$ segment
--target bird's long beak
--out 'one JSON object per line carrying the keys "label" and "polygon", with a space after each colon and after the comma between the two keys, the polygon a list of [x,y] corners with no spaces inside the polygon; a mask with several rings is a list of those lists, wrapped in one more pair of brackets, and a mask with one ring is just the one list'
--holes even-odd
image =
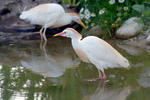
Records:
{"label": "bird's long beak", "polygon": [[78,20],[78,23],[86,29],[87,29],[87,28],[84,23],[80,20]]}
{"label": "bird's long beak", "polygon": [[58,33],[52,36],[54,36],[54,37],[63,35],[65,33],[61,32],[59,33]]}

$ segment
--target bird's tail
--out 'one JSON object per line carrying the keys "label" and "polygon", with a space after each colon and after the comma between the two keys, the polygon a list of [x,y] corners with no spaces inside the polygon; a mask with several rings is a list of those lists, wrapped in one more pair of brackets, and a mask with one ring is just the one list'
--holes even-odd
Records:
{"label": "bird's tail", "polygon": [[122,59],[122,61],[120,63],[121,66],[125,68],[129,68],[130,65],[128,60],[126,58]]}
{"label": "bird's tail", "polygon": [[19,18],[23,20],[27,19],[28,15],[26,12],[27,11],[23,11],[20,15]]}

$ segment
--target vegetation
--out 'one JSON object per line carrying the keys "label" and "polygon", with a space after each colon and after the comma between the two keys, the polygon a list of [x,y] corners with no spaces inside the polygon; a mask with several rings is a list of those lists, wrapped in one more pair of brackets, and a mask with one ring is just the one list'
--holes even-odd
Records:
{"label": "vegetation", "polygon": [[138,22],[147,22],[147,20],[150,20],[150,3],[147,2],[150,0],[62,0],[62,3],[65,4],[69,4],[73,5],[76,4],[79,9],[79,14],[81,18],[84,22],[88,28],[90,28],[96,25],[98,25],[103,29],[105,29],[106,33],[111,33],[106,35],[111,36],[112,36],[112,32],[113,34],[119,26],[121,26],[122,23],[129,18],[133,16],[136,16],[141,17],[142,20],[138,20]]}
{"label": "vegetation", "polygon": [[143,22],[144,20],[144,23],[148,23],[150,20],[150,2],[144,2],[144,4],[139,4],[141,5],[137,4],[133,5],[132,8],[139,14],[139,18],[140,16]]}
{"label": "vegetation", "polygon": [[[61,0],[62,4],[69,4],[73,5],[77,4],[77,0]],[[79,3],[79,2],[78,1],[78,3]]]}
{"label": "vegetation", "polygon": [[[133,11],[132,6],[135,4],[141,4],[144,2],[141,0],[82,0],[80,3],[79,7],[81,8],[79,14],[80,12],[80,16],[82,19],[86,24],[89,28],[95,25],[99,25],[99,26],[107,31],[107,33],[113,33],[122,23],[130,17],[135,16],[138,14],[137,12]],[[108,34],[110,35],[112,34]]]}

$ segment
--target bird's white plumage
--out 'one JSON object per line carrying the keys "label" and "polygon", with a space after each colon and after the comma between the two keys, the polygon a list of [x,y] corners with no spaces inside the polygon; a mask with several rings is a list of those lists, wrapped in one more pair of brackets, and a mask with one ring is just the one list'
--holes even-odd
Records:
{"label": "bird's white plumage", "polygon": [[89,36],[80,41],[79,46],[80,44],[80,48],[83,52],[84,50],[85,56],[86,54],[90,62],[94,64],[99,69],[107,68],[120,67],[120,66],[123,67],[127,68],[129,65],[129,63],[127,59],[123,57],[120,53],[113,48],[113,47],[103,40],[94,36]]}
{"label": "bird's white plumage", "polygon": [[41,40],[45,39],[43,40],[47,41],[46,34],[45,35],[46,30],[49,26],[49,28],[54,28],[63,26],[69,24],[73,21],[76,22],[81,25],[86,29],[87,28],[82,21],[81,21],[79,16],[77,15],[79,14],[73,13],[65,13],[65,12],[62,6],[58,4],[54,3],[50,3],[46,4],[41,4],[30,9],[26,11],[23,11],[19,17],[20,19],[25,20],[31,23],[32,24],[41,25],[42,27],[40,31],[41,39]]}
{"label": "bird's white plumage", "polygon": [[21,15],[20,14],[20,19],[24,19],[25,20],[30,21],[31,24],[35,24],[40,25],[47,27],[51,27],[56,21],[57,20],[64,15],[65,15],[65,12],[62,6],[58,4],[52,3],[48,3],[50,4],[42,4],[32,8],[26,11],[23,11]]}
{"label": "bird's white plumage", "polygon": [[[129,67],[129,63],[127,59],[124,57],[116,50],[109,44],[103,40],[97,37],[93,36],[89,36],[82,39],[82,37],[78,32],[71,28],[67,28],[67,29],[63,31],[65,33],[61,36],[70,37],[72,41],[72,45],[75,51],[79,50],[77,51],[79,52],[76,52],[80,58],[84,59],[83,61],[87,62],[89,61],[90,62],[94,64],[98,69],[118,67],[125,67],[125,68]],[[86,60],[88,59],[88,61]]]}
{"label": "bird's white plumage", "polygon": [[[72,45],[74,49],[77,54],[81,59],[82,60],[86,62],[90,62],[96,66],[98,70],[99,74],[99,78],[95,79],[97,80],[106,79],[106,76],[104,72],[104,69],[108,68],[121,67],[127,68],[129,67],[129,63],[127,59],[121,55],[118,51],[113,48],[113,47],[103,40],[97,37],[93,36],[89,36],[82,39],[82,35],[80,34],[75,30],[71,28],[67,28],[62,32],[55,35],[56,36],[62,35],[60,36],[62,36],[71,38],[72,44]],[[102,78],[101,72],[103,73],[103,77]]]}

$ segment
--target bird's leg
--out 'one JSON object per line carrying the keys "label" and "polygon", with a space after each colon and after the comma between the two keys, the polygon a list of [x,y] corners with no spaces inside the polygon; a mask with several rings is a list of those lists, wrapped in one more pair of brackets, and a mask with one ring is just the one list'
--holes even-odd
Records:
{"label": "bird's leg", "polygon": [[43,41],[43,37],[42,33],[44,28],[43,26],[40,30],[41,41]]}
{"label": "bird's leg", "polygon": [[43,50],[42,47],[43,49],[43,42],[41,40],[40,45],[40,49]]}
{"label": "bird's leg", "polygon": [[44,42],[40,42],[40,48],[42,52],[46,57],[47,55],[46,44],[45,40]]}
{"label": "bird's leg", "polygon": [[45,54],[47,54],[46,49],[47,40],[46,42],[45,40],[42,47],[42,51],[43,50]]}
{"label": "bird's leg", "polygon": [[45,51],[46,53],[46,49],[47,39],[45,33],[46,32],[46,28],[45,27],[42,35],[44,40],[40,47],[44,53]]}
{"label": "bird's leg", "polygon": [[105,75],[104,71],[102,71],[103,75],[102,79],[106,79],[106,73]]}
{"label": "bird's leg", "polygon": [[99,76],[100,77],[95,79],[97,80],[102,80],[103,78],[102,77],[101,70],[98,69]]}
{"label": "bird's leg", "polygon": [[40,48],[42,51],[43,45],[43,37],[42,33],[44,28],[43,26],[40,30],[41,41],[40,42]]}
{"label": "bird's leg", "polygon": [[48,28],[44,28],[43,34],[43,38],[47,43],[46,33],[46,29]]}
{"label": "bird's leg", "polygon": [[98,70],[99,76],[100,79],[102,77],[101,70]]}
{"label": "bird's leg", "polygon": [[[96,80],[105,80],[106,79],[106,75],[104,71],[105,70],[98,70],[99,74],[99,78],[96,78]],[[103,76],[102,77],[102,75],[103,75]]]}
{"label": "bird's leg", "polygon": [[[99,81],[105,79],[106,79],[106,74],[105,76],[104,70],[102,70],[98,69],[99,77],[91,80],[87,80],[90,81]],[[103,73],[103,77],[102,75]]]}

